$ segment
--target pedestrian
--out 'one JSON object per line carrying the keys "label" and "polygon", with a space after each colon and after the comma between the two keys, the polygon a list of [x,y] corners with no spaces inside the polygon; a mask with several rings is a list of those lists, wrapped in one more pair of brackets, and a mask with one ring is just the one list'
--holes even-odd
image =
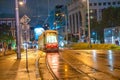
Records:
{"label": "pedestrian", "polygon": [[119,41],[117,39],[115,42],[116,45],[119,45]]}

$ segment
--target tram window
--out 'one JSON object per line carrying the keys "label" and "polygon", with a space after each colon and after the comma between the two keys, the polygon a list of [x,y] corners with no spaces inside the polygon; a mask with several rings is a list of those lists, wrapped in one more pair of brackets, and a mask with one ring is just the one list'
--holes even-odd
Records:
{"label": "tram window", "polygon": [[57,42],[57,38],[56,33],[48,33],[46,37],[47,43],[52,43]]}

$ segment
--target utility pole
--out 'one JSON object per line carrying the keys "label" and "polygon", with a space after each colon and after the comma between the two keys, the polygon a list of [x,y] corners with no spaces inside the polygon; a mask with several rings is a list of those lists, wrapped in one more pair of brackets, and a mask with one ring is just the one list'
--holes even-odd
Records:
{"label": "utility pole", "polygon": [[90,10],[89,4],[89,0],[87,0],[87,11],[88,17],[87,15],[88,19],[88,33],[89,43],[89,47],[91,47],[91,36],[90,23],[90,13],[89,8]]}
{"label": "utility pole", "polygon": [[19,13],[18,0],[15,0],[15,7],[16,19],[16,30],[17,28],[16,35],[17,33],[16,37],[17,49],[17,59],[21,59],[21,55],[20,44],[21,44],[20,41],[20,30],[19,17]]}

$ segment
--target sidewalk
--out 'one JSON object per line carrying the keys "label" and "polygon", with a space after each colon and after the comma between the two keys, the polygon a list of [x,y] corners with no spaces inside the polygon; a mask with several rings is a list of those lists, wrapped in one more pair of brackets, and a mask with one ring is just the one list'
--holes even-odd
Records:
{"label": "sidewalk", "polygon": [[37,69],[38,70],[36,66],[37,63],[36,62],[37,53],[36,53],[32,51],[30,52],[28,52],[28,70],[27,72],[26,63],[26,54],[25,52],[21,54],[21,59],[17,59],[16,54],[11,55],[7,56],[0,57],[0,80],[40,80],[39,75],[38,77],[38,73]]}

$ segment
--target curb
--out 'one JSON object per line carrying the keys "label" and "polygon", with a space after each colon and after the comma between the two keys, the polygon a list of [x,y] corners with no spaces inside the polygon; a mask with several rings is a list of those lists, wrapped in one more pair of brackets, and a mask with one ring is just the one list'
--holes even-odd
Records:
{"label": "curb", "polygon": [[40,56],[38,54],[35,61],[36,74],[36,79],[38,80],[42,80],[42,79],[39,72],[39,62]]}

